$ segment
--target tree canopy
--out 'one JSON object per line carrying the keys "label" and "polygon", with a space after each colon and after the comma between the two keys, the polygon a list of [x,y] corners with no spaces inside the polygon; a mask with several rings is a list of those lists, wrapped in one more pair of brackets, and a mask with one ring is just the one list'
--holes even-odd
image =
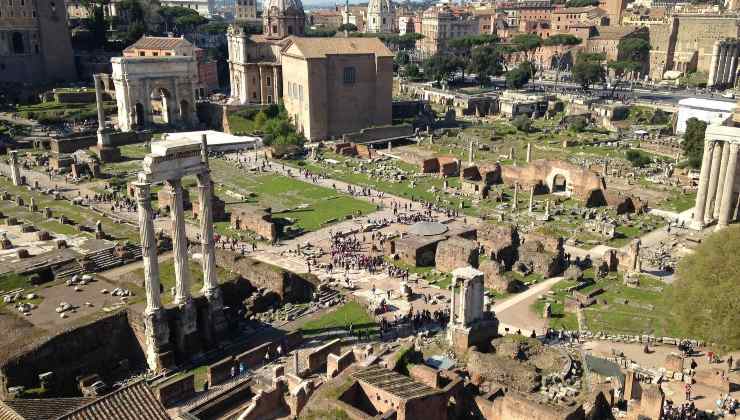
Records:
{"label": "tree canopy", "polygon": [[740,293],[740,266],[737,262],[740,254],[740,226],[731,226],[710,235],[696,248],[695,253],[687,256],[678,264],[677,279],[667,291],[667,298],[671,305],[677,326],[686,335],[719,345],[724,350],[740,350],[740,301],[736,298]]}
{"label": "tree canopy", "polygon": [[450,54],[438,53],[433,56],[425,60],[422,64],[424,74],[432,80],[439,82],[447,79],[459,69],[463,67],[464,64],[460,58]]}
{"label": "tree canopy", "polygon": [[567,8],[568,7],[577,7],[596,6],[599,4],[599,0],[569,0],[565,3]]}
{"label": "tree canopy", "polygon": [[477,74],[478,79],[481,84],[486,84],[491,76],[500,76],[503,72],[503,57],[496,46],[492,45],[482,45],[472,49],[471,57],[468,66],[468,71]]}
{"label": "tree canopy", "polygon": [[705,131],[707,127],[707,123],[692,117],[687,120],[686,124],[686,128],[683,141],[681,145],[688,159],[690,166],[694,168],[700,168],[702,163],[704,148]]}
{"label": "tree canopy", "polygon": [[507,72],[505,77],[506,81],[506,85],[508,88],[519,89],[521,88],[529,82],[531,75],[531,71],[530,66],[532,65],[527,62],[523,62],[517,67]]}
{"label": "tree canopy", "polygon": [[523,52],[527,56],[541,46],[543,42],[542,38],[538,35],[533,33],[527,33],[514,36],[511,41],[517,51]]}
{"label": "tree canopy", "polygon": [[341,25],[338,28],[339,31],[356,32],[358,29],[356,25],[351,23],[345,23]]}
{"label": "tree canopy", "polygon": [[574,66],[572,71],[575,82],[581,85],[584,89],[588,89],[592,84],[596,83],[603,82],[605,78],[605,72],[601,62],[604,58],[603,54],[582,53],[577,56],[576,63]]}
{"label": "tree canopy", "polygon": [[570,34],[555,34],[544,40],[543,39],[542,45],[547,46],[572,46],[581,44],[582,40],[580,38]]}
{"label": "tree canopy", "polygon": [[196,11],[189,8],[178,6],[166,6],[160,8],[159,13],[166,25],[167,29],[172,29],[174,26],[180,30],[193,29],[200,25],[207,23],[207,19],[202,16]]}

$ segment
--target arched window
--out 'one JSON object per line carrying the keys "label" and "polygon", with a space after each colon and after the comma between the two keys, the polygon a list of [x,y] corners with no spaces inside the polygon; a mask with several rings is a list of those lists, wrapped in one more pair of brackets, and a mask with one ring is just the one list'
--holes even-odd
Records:
{"label": "arched window", "polygon": [[21,33],[19,32],[15,32],[12,34],[11,45],[12,43],[13,52],[16,54],[24,54],[25,52],[23,37]]}

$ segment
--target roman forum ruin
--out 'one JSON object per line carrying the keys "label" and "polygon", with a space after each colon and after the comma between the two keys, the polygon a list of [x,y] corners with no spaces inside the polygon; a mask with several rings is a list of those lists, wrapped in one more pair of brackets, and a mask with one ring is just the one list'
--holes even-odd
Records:
{"label": "roman forum ruin", "polygon": [[143,171],[139,173],[138,181],[135,185],[143,253],[146,297],[146,307],[145,311],[147,344],[146,355],[150,367],[155,370],[163,367],[160,356],[169,343],[169,332],[160,299],[160,285],[156,238],[152,217],[150,185],[156,182],[165,182],[172,198],[171,223],[175,273],[175,291],[174,304],[178,306],[176,344],[183,353],[193,348],[197,326],[197,314],[190,293],[191,282],[188,261],[187,242],[183,204],[182,178],[189,175],[196,175],[198,184],[200,210],[199,214],[202,242],[203,294],[208,300],[207,323],[211,329],[209,334],[217,336],[223,333],[224,324],[222,311],[223,303],[215,271],[215,260],[213,238],[212,197],[212,185],[209,171],[206,138],[204,135],[201,142],[187,140],[153,145],[152,152],[144,158]]}

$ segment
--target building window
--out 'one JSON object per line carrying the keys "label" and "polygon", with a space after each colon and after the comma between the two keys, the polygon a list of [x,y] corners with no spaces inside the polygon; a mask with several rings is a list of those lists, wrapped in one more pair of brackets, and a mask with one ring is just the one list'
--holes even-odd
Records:
{"label": "building window", "polygon": [[355,82],[355,76],[356,76],[354,67],[345,67],[343,70],[343,82],[346,84],[354,84]]}
{"label": "building window", "polygon": [[270,95],[268,95],[267,99],[267,103],[270,104],[272,104],[272,96]]}
{"label": "building window", "polygon": [[152,54],[153,56],[157,56],[160,54],[157,52],[153,52]]}
{"label": "building window", "polygon": [[269,77],[266,77],[266,86],[269,87],[271,86],[271,77],[267,76]]}
{"label": "building window", "polygon": [[291,35],[293,34],[293,31],[292,26],[289,25],[288,28],[288,34]]}
{"label": "building window", "polygon": [[145,52],[141,51],[140,50],[138,55],[141,56],[145,56]]}
{"label": "building window", "polygon": [[256,92],[253,91],[252,96],[253,99],[256,99],[257,95],[256,96]]}
{"label": "building window", "polygon": [[277,32],[277,25],[273,25],[272,28],[272,32],[273,34],[277,34],[278,30]]}
{"label": "building window", "polygon": [[14,32],[12,35],[11,42],[14,54],[24,54],[25,52],[22,34],[19,32]]}

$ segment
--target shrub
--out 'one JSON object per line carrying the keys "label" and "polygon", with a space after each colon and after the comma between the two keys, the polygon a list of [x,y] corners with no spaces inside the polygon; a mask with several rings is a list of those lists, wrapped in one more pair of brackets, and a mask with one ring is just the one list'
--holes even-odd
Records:
{"label": "shrub", "polygon": [[525,115],[519,115],[513,120],[513,124],[517,130],[522,132],[527,133],[531,132],[532,128],[532,122],[530,118]]}
{"label": "shrub", "polygon": [[637,150],[628,150],[626,153],[626,159],[631,163],[633,167],[644,167],[652,162],[652,158],[648,154],[641,152]]}

